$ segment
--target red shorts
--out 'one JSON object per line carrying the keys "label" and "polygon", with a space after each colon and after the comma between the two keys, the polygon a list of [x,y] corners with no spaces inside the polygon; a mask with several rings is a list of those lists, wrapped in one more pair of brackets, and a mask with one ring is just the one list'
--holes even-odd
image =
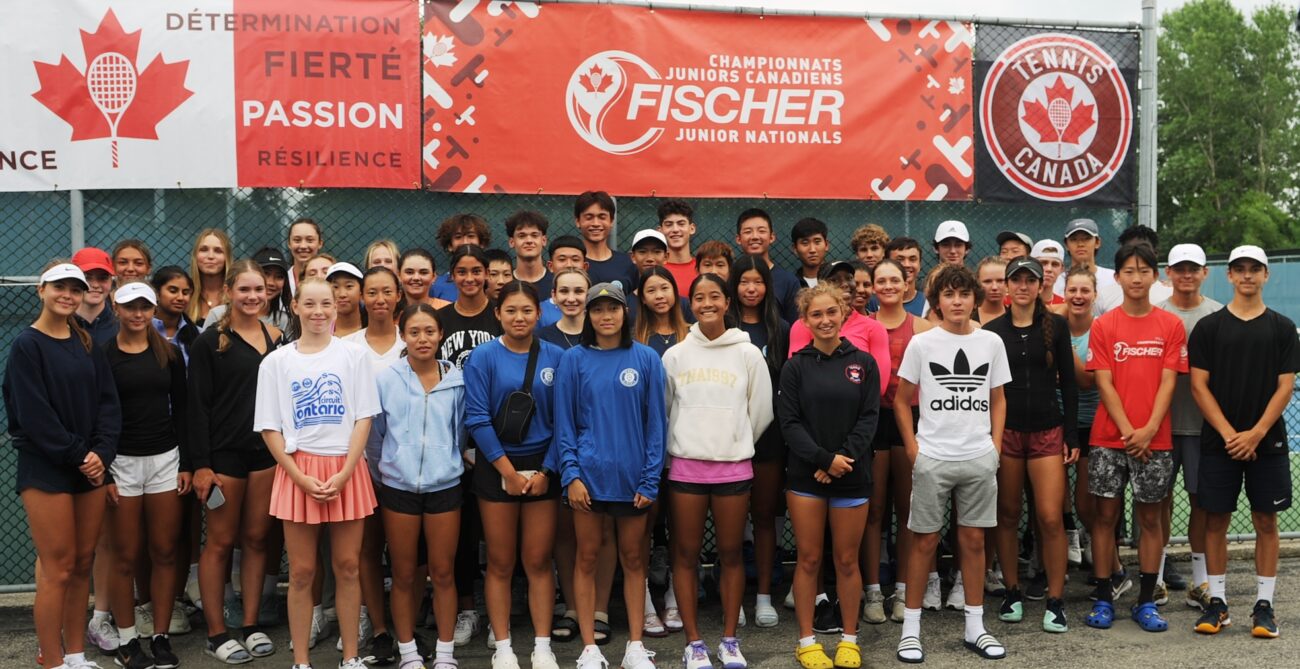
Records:
{"label": "red shorts", "polygon": [[1048,430],[1033,432],[1023,432],[1007,429],[1003,431],[1001,456],[1022,459],[1033,459],[1052,456],[1062,457],[1065,448],[1063,428],[1059,426]]}

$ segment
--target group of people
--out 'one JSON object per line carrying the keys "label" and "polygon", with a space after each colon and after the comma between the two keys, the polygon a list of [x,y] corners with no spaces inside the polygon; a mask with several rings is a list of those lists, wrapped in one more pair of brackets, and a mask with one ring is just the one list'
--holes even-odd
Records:
{"label": "group of people", "polygon": [[[493,669],[517,669],[525,649],[534,669],[558,667],[552,642],[581,641],[578,669],[606,668],[611,590],[621,569],[627,633],[623,669],[655,667],[643,638],[682,633],[684,668],[745,668],[738,629],[746,624],[746,547],[754,551],[753,625],[778,625],[779,540],[788,517],[797,555],[786,605],[796,611],[798,664],[808,669],[860,668],[859,623],[901,622],[897,660],[922,663],[921,611],[945,606],[965,612],[964,646],[987,660],[1008,652],[984,624],[983,597],[1000,594],[999,621],[1021,622],[1027,601],[1046,599],[1041,627],[1052,634],[1069,630],[1063,591],[1069,563],[1090,562],[1095,586],[1086,625],[1109,629],[1129,581],[1115,544],[1126,493],[1132,496],[1139,528],[1138,593],[1130,618],[1147,632],[1168,629],[1158,607],[1169,601],[1164,553],[1178,472],[1191,504],[1192,585],[1185,602],[1203,611],[1195,631],[1212,635],[1228,624],[1226,533],[1244,483],[1257,535],[1253,635],[1278,636],[1271,605],[1278,560],[1277,513],[1291,504],[1284,412],[1300,365],[1295,325],[1263,303],[1269,258],[1253,245],[1233,249],[1226,272],[1235,294],[1226,307],[1201,294],[1206,254],[1192,243],[1170,248],[1162,280],[1155,231],[1136,225],[1120,234],[1113,270],[1098,264],[1101,230],[1088,218],[1069,222],[1061,241],[1000,233],[998,254],[969,267],[970,234],[959,220],[938,224],[928,273],[919,241],[867,224],[852,235],[852,260],[832,261],[827,224],[810,217],[793,224],[789,241],[801,267],[783,270],[770,258],[776,230],[767,212],[748,208],[737,217],[735,242],[695,242],[694,210],[684,201],[661,203],[656,227],[637,232],[626,254],[610,246],[617,205],[607,193],[591,190],[574,201],[575,236],[556,236],[544,215],[524,210],[503,221],[510,251],[494,248],[488,221],[466,213],[442,221],[435,237],[451,261],[440,274],[432,252],[376,240],[356,265],[329,254],[322,226],[306,218],[288,226],[288,254],[271,246],[239,261],[221,229],[199,232],[187,267],[159,267],[138,239],[52,261],[39,277],[40,315],[13,342],[2,386],[22,497],[38,556],[35,619],[41,664],[51,669],[94,667],[87,644],[130,669],[178,667],[168,635],[189,631],[191,606],[202,610],[209,655],[229,664],[253,662],[278,650],[264,630],[284,551],[288,558],[288,618],[294,669],[303,669],[336,614],[341,669],[397,663],[400,669],[447,669],[482,626],[474,600],[480,576]],[[711,531],[723,633],[712,647],[699,631],[700,560]],[[530,650],[512,645],[511,607],[525,599],[534,639]],[[936,558],[945,541],[958,563],[945,601]],[[670,566],[661,607],[651,594],[651,565],[666,555]],[[1020,585],[1021,543],[1033,546],[1028,584]],[[429,649],[415,633],[427,615],[438,633]],[[817,634],[839,635],[832,650],[817,642]]]}

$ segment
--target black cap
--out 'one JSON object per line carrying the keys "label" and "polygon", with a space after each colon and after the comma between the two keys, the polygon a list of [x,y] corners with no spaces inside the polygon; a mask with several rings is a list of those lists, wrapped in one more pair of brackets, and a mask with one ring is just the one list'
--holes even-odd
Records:
{"label": "black cap", "polygon": [[1034,258],[1022,256],[1011,261],[1006,265],[1005,276],[1008,280],[1016,273],[1020,271],[1028,271],[1041,281],[1044,276],[1044,271],[1040,262]]}
{"label": "black cap", "polygon": [[278,267],[287,274],[290,266],[285,255],[278,249],[271,247],[263,247],[254,254],[252,259],[260,266],[264,268],[271,266]]}
{"label": "black cap", "polygon": [[852,276],[856,270],[852,264],[847,261],[841,260],[826,263],[821,266],[818,271],[818,279],[823,280],[831,276],[837,272],[843,271],[847,272]]}
{"label": "black cap", "polygon": [[1005,242],[1013,240],[1021,242],[1028,248],[1033,248],[1033,240],[1023,233],[1014,231],[1007,230],[999,233],[996,238],[996,243],[1000,248]]}

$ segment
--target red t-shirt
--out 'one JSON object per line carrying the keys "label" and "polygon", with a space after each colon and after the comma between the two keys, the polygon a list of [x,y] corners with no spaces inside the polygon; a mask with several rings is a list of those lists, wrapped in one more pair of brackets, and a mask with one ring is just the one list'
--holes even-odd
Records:
{"label": "red t-shirt", "polygon": [[[1122,401],[1126,416],[1135,429],[1145,425],[1151,416],[1162,373],[1165,368],[1180,373],[1188,373],[1188,356],[1185,330],[1180,318],[1157,307],[1144,317],[1133,317],[1118,307],[1095,319],[1090,331],[1086,370],[1110,370],[1114,387]],[[1118,426],[1108,414],[1104,404],[1099,404],[1090,437],[1091,445],[1113,448],[1123,448],[1122,436]],[[1149,448],[1159,451],[1172,449],[1171,415],[1167,411]]]}
{"label": "red t-shirt", "polygon": [[665,262],[662,266],[671,273],[677,285],[678,293],[683,296],[688,296],[690,285],[698,275],[693,259],[691,262],[679,263]]}

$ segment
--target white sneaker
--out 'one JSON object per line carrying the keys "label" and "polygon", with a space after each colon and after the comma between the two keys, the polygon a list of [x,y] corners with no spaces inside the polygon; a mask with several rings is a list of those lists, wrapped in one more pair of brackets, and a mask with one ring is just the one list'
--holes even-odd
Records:
{"label": "white sneaker", "polygon": [[965,598],[963,580],[960,572],[958,572],[953,586],[949,593],[945,606],[950,610],[963,611],[965,607]]}
{"label": "white sneaker", "polygon": [[763,628],[776,627],[779,623],[779,615],[777,610],[770,604],[756,604],[755,609],[755,618],[756,626]]}
{"label": "white sneaker", "polygon": [[135,621],[135,625],[138,635],[143,638],[152,638],[154,631],[154,623],[152,602],[134,606]]}
{"label": "white sneaker", "polygon": [[922,609],[936,611],[940,610],[942,605],[941,582],[937,574],[929,577],[927,582],[922,604]]}
{"label": "white sneaker", "polygon": [[201,594],[199,584],[196,578],[192,580],[187,580],[185,588],[185,595],[188,600],[193,603],[195,607],[201,610],[202,608]]}
{"label": "white sneaker", "polygon": [[747,626],[747,622],[746,614],[742,604],[742,606],[739,611],[738,618],[738,628],[743,628]]}
{"label": "white sneaker", "polygon": [[791,588],[788,592],[783,602],[783,607],[789,610],[795,610],[795,603],[794,599],[793,588]]}
{"label": "white sneaker", "polygon": [[501,649],[493,653],[491,660],[491,669],[520,669],[517,657],[512,650]]}
{"label": "white sneaker", "polygon": [[593,646],[584,649],[576,663],[577,669],[608,669],[609,663],[598,648]]}
{"label": "white sneaker", "polygon": [[186,611],[186,606],[181,599],[175,600],[169,623],[169,635],[181,635],[186,634],[192,631],[192,626]]}
{"label": "white sneaker", "polygon": [[539,651],[535,649],[531,654],[530,659],[531,669],[559,669],[557,659],[552,650],[548,649]]}
{"label": "white sneaker", "polygon": [[86,632],[86,642],[98,648],[105,654],[114,654],[120,644],[118,630],[108,616],[101,619],[97,622],[93,617],[89,620]]}
{"label": "white sneaker", "polygon": [[[358,633],[358,648],[365,648],[370,644],[373,638],[373,624],[367,615],[362,615],[359,620]],[[336,642],[336,650],[342,653],[343,647],[343,641],[340,635]]]}
{"label": "white sneaker", "polygon": [[349,659],[341,660],[338,665],[338,669],[368,669],[362,658],[358,656]]}
{"label": "white sneaker", "polygon": [[725,669],[744,669],[748,666],[746,660],[740,651],[738,639],[722,640],[719,645],[717,650],[719,659]]}
{"label": "white sneaker", "polygon": [[485,643],[487,648],[490,650],[496,650],[496,639],[490,622],[486,627]]}
{"label": "white sneaker", "polygon": [[878,590],[870,590],[865,593],[861,617],[863,621],[872,624],[882,624],[887,620],[884,608],[885,599],[882,591]]}
{"label": "white sneaker", "polygon": [[313,649],[317,644],[328,636],[329,630],[329,623],[323,612],[318,614],[314,608],[309,640],[309,649]]}
{"label": "white sneaker", "polygon": [[680,610],[676,607],[667,607],[662,621],[666,629],[670,632],[678,632],[682,630],[684,625],[680,616]]}
{"label": "white sneaker", "polygon": [[653,659],[655,653],[646,649],[642,643],[629,641],[626,646],[624,656],[620,665],[622,669],[656,669]]}
{"label": "white sneaker", "polygon": [[1006,591],[1006,587],[1003,581],[1001,570],[999,569],[986,569],[984,584],[985,593],[990,596],[999,597],[1004,595]]}
{"label": "white sneaker", "polygon": [[1074,565],[1081,565],[1083,556],[1079,530],[1067,530],[1067,563]]}
{"label": "white sneaker", "polygon": [[708,650],[703,641],[696,641],[686,646],[684,650],[682,663],[683,669],[714,669],[714,666],[710,660],[708,654]]}
{"label": "white sneaker", "polygon": [[455,646],[459,647],[467,644],[480,629],[480,617],[476,610],[460,611],[457,616],[453,638]]}
{"label": "white sneaker", "polygon": [[890,596],[887,605],[890,620],[895,623],[902,623],[904,619],[906,604],[904,594],[896,592]]}

